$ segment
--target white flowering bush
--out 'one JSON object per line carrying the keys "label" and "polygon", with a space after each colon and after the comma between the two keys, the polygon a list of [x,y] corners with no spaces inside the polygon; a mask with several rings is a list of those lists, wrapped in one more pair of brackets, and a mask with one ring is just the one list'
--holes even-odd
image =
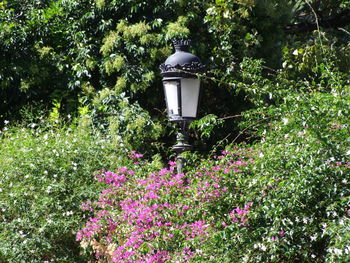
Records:
{"label": "white flowering bush", "polygon": [[96,196],[99,191],[97,186],[94,182],[93,173],[103,167],[112,168],[119,162],[118,158],[122,149],[116,148],[107,137],[103,137],[86,128],[80,128],[73,126],[59,128],[59,124],[51,125],[46,122],[40,123],[32,123],[24,127],[16,127],[7,122],[5,127],[0,134],[0,258],[0,262],[86,262],[87,258],[81,255],[75,241],[75,231],[84,217],[79,207],[82,201]]}
{"label": "white flowering bush", "polygon": [[238,228],[229,227],[214,236],[206,250],[213,254],[212,262],[245,262],[258,263],[273,262],[338,263],[349,262],[350,178],[350,121],[350,89],[348,76],[333,65],[334,54],[324,55],[321,62],[312,66],[312,72],[295,80],[286,78],[284,72],[276,72],[277,77],[273,80],[263,77],[261,61],[247,59],[241,65],[245,83],[239,83],[248,94],[250,100],[258,108],[243,113],[246,122],[241,123],[242,131],[258,139],[254,145],[258,154],[254,164],[242,174],[237,174],[234,180],[237,190],[232,193],[232,199],[253,202],[254,206],[250,209],[248,226]]}

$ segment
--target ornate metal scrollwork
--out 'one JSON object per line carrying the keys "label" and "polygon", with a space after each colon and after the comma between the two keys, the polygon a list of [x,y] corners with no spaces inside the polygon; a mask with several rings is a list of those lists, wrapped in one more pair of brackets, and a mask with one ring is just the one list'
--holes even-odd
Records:
{"label": "ornate metal scrollwork", "polygon": [[194,62],[190,63],[187,63],[182,65],[178,64],[176,65],[162,64],[160,65],[160,69],[162,73],[167,72],[183,71],[187,72],[196,73],[203,71],[205,67],[204,64],[203,64],[199,62]]}

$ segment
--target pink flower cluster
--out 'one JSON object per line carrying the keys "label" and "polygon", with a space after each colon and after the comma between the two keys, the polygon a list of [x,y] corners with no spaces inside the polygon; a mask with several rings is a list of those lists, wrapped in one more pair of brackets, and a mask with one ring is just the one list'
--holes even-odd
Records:
{"label": "pink flower cluster", "polygon": [[137,165],[138,165],[141,163],[137,160],[140,159],[144,156],[142,155],[144,154],[138,153],[135,151],[131,151],[128,156],[130,159],[134,160],[134,164]]}
{"label": "pink flower cluster", "polygon": [[243,226],[247,226],[248,224],[248,220],[247,215],[249,214],[251,206],[254,203],[250,202],[246,204],[242,210],[240,207],[233,209],[229,215],[229,216],[233,222],[238,223]]}
{"label": "pink flower cluster", "polygon": [[132,175],[133,175],[134,172],[131,170],[128,171],[127,168],[123,167],[121,168],[119,168],[116,173],[109,171],[102,171],[103,174],[100,174],[96,176],[100,183],[111,184],[114,186],[118,187],[123,185],[127,180],[128,182],[127,175],[127,174]]}
{"label": "pink flower cluster", "polygon": [[[118,263],[129,263],[133,262],[144,263],[159,263],[166,262],[174,258],[181,258],[186,262],[196,256],[196,247],[201,245],[206,239],[210,232],[215,231],[215,217],[206,215],[217,203],[220,199],[224,200],[228,193],[228,189],[226,185],[227,173],[237,173],[241,167],[249,164],[242,159],[232,160],[233,156],[227,151],[224,159],[220,158],[209,167],[203,167],[191,174],[175,174],[175,162],[170,162],[170,167],[148,174],[149,168],[137,163],[133,169],[122,167],[113,172],[109,171],[103,171],[96,177],[98,181],[108,186],[101,194],[99,200],[92,203],[88,201],[80,206],[84,211],[96,213],[87,222],[84,228],[78,231],[76,238],[85,246],[91,246],[97,259]],[[239,208],[234,209],[230,215],[233,221],[239,221],[242,225],[246,224],[246,218],[252,203],[248,203],[243,210]],[[131,152],[130,158],[137,159],[143,156],[135,152]]]}

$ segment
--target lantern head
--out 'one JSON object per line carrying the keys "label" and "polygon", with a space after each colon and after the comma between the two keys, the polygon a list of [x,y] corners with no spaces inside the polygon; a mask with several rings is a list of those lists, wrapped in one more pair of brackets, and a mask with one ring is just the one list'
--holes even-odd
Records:
{"label": "lantern head", "polygon": [[173,42],[175,49],[175,53],[170,56],[166,59],[165,63],[160,66],[161,72],[163,76],[163,84],[168,113],[170,121],[179,122],[184,121],[189,122],[197,118],[200,90],[200,80],[197,74],[203,72],[204,66],[198,57],[188,52],[190,40],[178,40]]}

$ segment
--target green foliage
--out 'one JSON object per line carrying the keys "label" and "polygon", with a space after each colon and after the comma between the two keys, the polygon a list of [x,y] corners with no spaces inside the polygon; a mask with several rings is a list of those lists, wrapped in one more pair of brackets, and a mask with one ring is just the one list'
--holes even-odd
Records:
{"label": "green foliage", "polygon": [[159,138],[163,131],[162,127],[159,123],[152,120],[148,113],[141,108],[138,103],[130,103],[129,99],[124,93],[118,94],[113,90],[105,89],[98,93],[98,97],[94,101],[93,107],[88,114],[92,121],[92,125],[102,132],[106,132],[110,134],[115,144],[130,150],[136,150],[148,153],[150,157],[153,149],[158,147],[156,140]]}
{"label": "green foliage", "polygon": [[345,232],[338,232],[340,237],[331,230],[337,223],[342,222],[337,230],[345,229],[349,218],[348,212],[349,183],[346,176],[349,172],[349,158],[344,162],[338,162],[330,157],[327,151],[322,152],[323,147],[310,138],[310,140],[300,139],[300,135],[295,134],[292,138],[283,139],[278,143],[269,141],[265,143],[257,145],[260,156],[243,175],[235,175],[234,182],[236,191],[232,192],[232,199],[244,202],[250,201],[254,204],[249,215],[249,227],[228,227],[213,237],[212,244],[208,249],[215,256],[211,262],[232,262],[233,258],[237,262],[324,262],[326,258],[331,262],[345,262],[348,255],[348,239]]}
{"label": "green foliage", "polygon": [[51,126],[48,121],[36,123],[30,123],[27,127],[21,126],[17,127],[6,124],[5,128],[0,135],[1,154],[0,159],[0,262],[86,262],[88,258],[80,255],[78,247],[75,243],[74,231],[80,224],[83,215],[79,208],[81,201],[95,197],[100,188],[94,183],[93,172],[106,167],[114,168],[121,161],[119,157],[126,153],[123,148],[114,146],[110,138],[100,135],[86,127],[77,127],[71,126],[60,128],[58,124]]}
{"label": "green foliage", "polygon": [[283,70],[276,71],[274,76],[265,77],[262,60],[245,59],[240,65],[242,81],[236,83],[237,87],[244,90],[249,100],[255,105],[255,109],[243,113],[245,119],[241,124],[242,132],[259,139],[254,147],[259,156],[244,174],[235,177],[236,190],[232,194],[232,198],[237,200],[252,201],[255,205],[247,229],[227,228],[215,236],[207,251],[217,250],[214,262],[231,262],[234,257],[236,262],[347,262],[349,252],[349,238],[345,233],[349,220],[349,183],[348,179],[350,159],[349,121],[350,95],[349,77],[339,67],[339,63],[345,57],[338,57],[317,42],[308,48],[313,61],[309,60],[304,71],[293,68],[302,66],[299,56],[299,50],[291,55],[292,59]]}
{"label": "green foliage", "polygon": [[[166,146],[173,142],[164,122],[166,115],[158,66],[173,52],[169,41],[175,38],[193,38],[192,51],[207,64],[207,73],[201,76],[204,82],[200,112],[202,117],[191,125],[200,132],[201,145],[208,145],[206,152],[226,141],[249,141],[261,156],[243,172],[228,178],[232,190],[226,202],[236,206],[253,201],[250,225],[243,228],[232,225],[214,233],[203,248],[206,252],[205,262],[348,262],[349,195],[347,178],[349,157],[349,37],[350,28],[346,19],[350,6],[346,0],[317,1],[235,0],[200,1],[78,0],[30,1],[7,0],[0,3],[0,84],[1,174],[1,209],[6,209],[0,220],[0,261],[40,262],[51,259],[58,262],[87,261],[85,257],[79,257],[78,248],[65,240],[72,240],[71,232],[83,215],[76,210],[78,201],[95,196],[90,175],[96,169],[112,167],[117,155],[126,149],[145,152],[147,156],[166,151]],[[3,120],[19,120],[29,118],[38,124],[45,115],[50,125],[22,129],[9,127]],[[74,118],[80,127],[60,128],[62,116],[70,124]],[[62,174],[67,180],[63,182],[49,176]],[[60,215],[74,212],[71,222]],[[81,185],[88,185],[88,193],[79,193]],[[192,154],[189,164],[194,165],[198,157]],[[214,216],[220,217],[221,205]],[[80,169],[74,170],[73,161]],[[30,198],[22,198],[26,192]]]}
{"label": "green foliage", "polygon": [[210,114],[198,120],[193,121],[191,124],[191,128],[197,129],[201,134],[201,137],[204,138],[209,138],[215,127],[223,123],[223,120],[218,119],[214,114]]}

